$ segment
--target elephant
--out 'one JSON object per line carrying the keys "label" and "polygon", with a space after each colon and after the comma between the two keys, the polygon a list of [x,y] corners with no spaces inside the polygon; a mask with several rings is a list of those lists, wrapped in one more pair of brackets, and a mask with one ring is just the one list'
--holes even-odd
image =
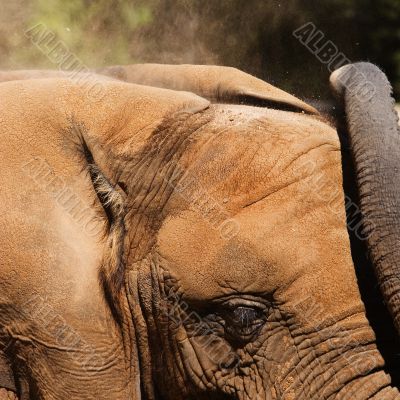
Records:
{"label": "elephant", "polygon": [[[184,86],[161,88],[146,79],[144,85],[93,75],[87,77],[88,86],[59,75],[44,79],[16,79],[0,84],[2,143],[1,195],[0,366],[10,378],[7,388],[21,399],[168,399],[259,399],[302,400],[313,399],[398,400],[400,395],[385,368],[385,364],[359,290],[347,228],[340,139],[334,125],[301,100],[235,70],[218,67],[222,77],[235,75],[233,80],[210,79],[203,66],[198,68],[210,87],[193,84],[189,75]],[[350,83],[332,76],[334,89],[344,102],[351,137],[358,134],[356,120],[352,120],[352,96],[347,94]],[[374,101],[381,99],[388,113],[389,94],[379,92]],[[87,87],[101,87],[103,96],[88,96]]]}
{"label": "elephant", "polygon": [[107,76],[112,79],[138,84],[183,91],[189,91],[216,103],[245,104],[259,106],[273,106],[279,102],[280,109],[304,111],[311,113],[317,113],[315,108],[291,95],[255,77],[235,68],[229,67],[197,65],[137,64],[124,66],[113,66],[90,70],[86,72],[77,71],[47,70],[28,70],[0,71],[0,82],[15,80],[54,78],[69,78],[84,85],[86,81],[92,81],[93,75]]}
{"label": "elephant", "polygon": [[[399,197],[395,190],[400,187],[400,182],[396,182],[397,174],[387,176],[387,171],[396,171],[398,162],[396,154],[398,148],[397,141],[400,136],[398,107],[394,107],[390,84],[379,68],[369,63],[357,63],[339,69],[332,74],[331,85],[334,93],[349,116],[346,132],[353,143],[350,147],[355,163],[354,167],[357,171],[356,183],[361,194],[359,200],[363,213],[363,228],[370,231],[368,249],[372,254],[374,267],[379,277],[379,284],[390,309],[400,336],[400,270],[396,260],[398,259],[394,243],[398,240],[397,236],[400,230],[395,217],[381,212],[392,207],[394,216],[400,208],[396,202]],[[240,102],[258,105],[266,99],[256,95],[254,100],[246,96],[248,90],[238,86],[236,76],[241,72],[231,68],[222,73],[219,66],[168,65],[152,64],[135,64],[123,66],[114,66],[97,69],[99,73],[132,83],[139,83],[178,90],[188,90],[217,102],[226,102],[227,98],[232,102]],[[368,148],[381,152],[373,158],[363,159]],[[373,193],[383,195],[374,199],[377,208],[373,208],[370,200],[362,201]],[[366,129],[365,124],[369,124],[372,114],[374,121],[380,121],[380,125],[375,122],[375,131]],[[217,94],[209,91],[210,81],[219,84]],[[382,139],[380,132],[386,132],[384,146],[378,146]],[[251,82],[252,92],[258,93],[255,82]],[[390,226],[390,234],[386,235],[381,231]],[[393,192],[387,193],[387,187],[394,188]],[[347,90],[353,86],[357,90]],[[378,186],[371,187],[371,182]],[[382,163],[383,158],[388,164]],[[364,105],[368,101],[368,108]],[[384,254],[390,251],[390,255]],[[377,90],[379,95],[375,96]],[[368,132],[370,136],[363,133]],[[381,247],[378,252],[377,247]],[[370,98],[366,98],[370,94]]]}
{"label": "elephant", "polygon": [[[346,112],[348,120],[348,130],[351,141],[360,198],[360,203],[364,217],[365,230],[372,233],[368,236],[368,244],[383,295],[392,314],[397,330],[400,336],[400,268],[397,244],[400,237],[400,223],[396,215],[400,212],[400,176],[398,172],[398,150],[400,146],[400,136],[399,119],[394,107],[394,102],[391,96],[391,87],[385,75],[375,66],[366,62],[343,67],[332,74],[331,83],[337,96],[344,99]],[[374,124],[369,123],[374,120]]]}

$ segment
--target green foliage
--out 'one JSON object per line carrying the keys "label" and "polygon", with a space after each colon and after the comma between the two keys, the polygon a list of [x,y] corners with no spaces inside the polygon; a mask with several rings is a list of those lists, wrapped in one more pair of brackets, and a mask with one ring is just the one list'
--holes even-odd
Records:
{"label": "green foliage", "polygon": [[[26,10],[20,18],[14,21],[14,30],[3,37],[11,36],[7,43],[3,43],[5,52],[10,52],[12,60],[5,64],[4,57],[0,62],[7,67],[15,68],[15,65],[26,67],[41,67],[56,68],[44,51],[36,47],[24,33],[31,28],[39,24],[55,35],[54,43],[60,42],[69,49],[71,53],[81,61],[82,65],[93,66],[134,62],[131,49],[132,43],[131,38],[144,26],[152,23],[152,1],[138,1],[134,2],[127,0],[99,0],[95,1],[87,0],[17,0],[21,8]],[[6,6],[3,20],[13,18],[15,7]],[[0,17],[0,34],[2,22]],[[0,44],[0,55],[2,49]]]}
{"label": "green foliage", "polygon": [[151,8],[143,4],[133,5],[131,1],[105,0],[92,1],[84,0],[35,0],[31,20],[31,24],[42,23],[55,33],[59,39],[63,41],[72,52],[86,64],[99,66],[108,63],[126,63],[132,61],[130,54],[130,42],[129,38],[133,36],[136,30],[152,21]]}

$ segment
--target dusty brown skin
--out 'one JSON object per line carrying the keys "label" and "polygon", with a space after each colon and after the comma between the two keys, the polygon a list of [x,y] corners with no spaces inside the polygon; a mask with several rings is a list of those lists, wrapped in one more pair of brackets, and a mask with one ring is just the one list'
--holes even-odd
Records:
{"label": "dusty brown skin", "polygon": [[[400,399],[399,392],[391,387],[372,331],[367,322],[354,275],[344,215],[339,144],[335,130],[311,115],[236,105],[213,105],[192,94],[102,80],[106,95],[100,99],[88,98],[81,86],[68,80],[11,81],[0,85],[1,149],[3,167],[0,171],[1,201],[0,347],[18,373],[16,386],[26,388],[19,395],[37,399],[243,399]],[[320,192],[321,182],[335,198]]]}
{"label": "dusty brown skin", "polygon": [[0,388],[0,399],[5,400],[16,400],[17,398],[14,392],[10,391],[8,391],[5,389]]}
{"label": "dusty brown skin", "polygon": [[189,91],[206,98],[213,102],[241,104],[266,105],[270,102],[274,104],[279,103],[281,109],[290,109],[300,112],[317,113],[314,108],[296,98],[264,81],[235,68],[222,66],[198,65],[190,65],[186,64],[178,65],[156,64],[131,64],[133,65],[114,66],[97,69],[98,73],[132,83],[141,84],[169,89]]}
{"label": "dusty brown skin", "polygon": [[[100,78],[98,73],[92,72],[79,72],[75,71],[51,70],[2,70],[0,73],[0,82],[6,82],[16,80],[44,79],[49,78],[60,78],[69,79],[78,83],[85,80],[95,80]],[[109,75],[108,75],[110,80],[120,80]],[[106,74],[102,75],[106,77]]]}
{"label": "dusty brown skin", "polygon": [[79,73],[72,71],[38,70],[28,70],[0,71],[0,82],[15,80],[50,78],[66,78],[82,82],[86,79],[93,78],[93,74],[97,73],[115,79],[132,83],[182,91],[189,91],[214,102],[237,104],[247,104],[261,106],[271,106],[275,108],[278,103],[281,109],[318,114],[314,108],[291,95],[257,78],[235,68],[220,66],[192,65],[141,64],[133,65],[105,67],[95,70],[91,73]]}

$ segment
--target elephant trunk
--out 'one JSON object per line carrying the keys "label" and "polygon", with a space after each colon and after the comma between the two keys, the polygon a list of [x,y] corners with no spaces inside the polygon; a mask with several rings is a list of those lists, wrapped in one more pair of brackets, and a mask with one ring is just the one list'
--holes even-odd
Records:
{"label": "elephant trunk", "polygon": [[370,398],[368,399],[375,400],[396,400],[400,399],[400,394],[397,389],[391,388],[388,387],[388,388],[383,389],[377,393],[377,394]]}
{"label": "elephant trunk", "polygon": [[[356,329],[350,319],[345,323],[335,324],[325,329],[319,327],[318,334],[319,344],[314,343],[313,347],[306,350],[301,344],[298,349],[298,354],[302,354],[302,358],[295,369],[287,363],[291,372],[297,369],[296,373],[281,374],[285,378],[276,382],[275,390],[279,399],[294,398],[298,400],[319,399],[384,400],[400,400],[400,393],[392,384],[391,376],[385,370],[384,361],[375,343],[375,336],[369,326],[367,321]],[[290,397],[290,388],[294,388],[292,393],[293,397]],[[252,396],[242,398],[248,400]],[[312,353],[316,358],[310,357]]]}
{"label": "elephant trunk", "polygon": [[378,372],[355,380],[351,382],[341,390],[337,392],[335,399],[370,400],[400,400],[400,393],[397,388],[390,387],[390,378],[383,372]]}
{"label": "elephant trunk", "polygon": [[394,101],[391,95],[392,89],[384,73],[377,67],[368,63],[358,63],[345,66],[334,72],[331,77],[331,84],[336,95],[342,100],[347,119],[347,130],[350,137],[350,144],[353,157],[363,219],[364,235],[367,240],[370,255],[384,299],[393,318],[397,330],[400,334],[400,151],[400,135],[397,115],[394,109]]}

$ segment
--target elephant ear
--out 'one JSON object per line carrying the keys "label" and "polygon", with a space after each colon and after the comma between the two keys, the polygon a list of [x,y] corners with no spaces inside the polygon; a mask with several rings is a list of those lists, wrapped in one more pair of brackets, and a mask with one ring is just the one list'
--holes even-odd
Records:
{"label": "elephant ear", "polygon": [[[99,82],[103,90],[101,98],[90,98],[84,106],[78,103],[71,113],[76,116],[83,115],[80,120],[84,121],[82,129],[75,124],[80,140],[79,144],[88,164],[94,188],[99,198],[104,200],[103,207],[114,221],[120,215],[118,196],[113,194],[111,188],[117,186],[134,202],[128,208],[135,211],[132,215],[133,219],[138,218],[142,236],[134,237],[141,242],[134,246],[136,252],[146,254],[144,237],[152,237],[151,231],[158,223],[152,219],[160,219],[162,206],[168,197],[168,193],[174,188],[166,183],[171,181],[167,175],[172,173],[185,147],[190,141],[190,135],[206,122],[198,116],[209,108],[209,101],[189,92],[167,90],[159,88],[125,83],[107,79]],[[118,293],[123,283],[124,274],[123,266],[118,257],[122,252],[120,248],[109,246],[113,254],[108,258],[114,262],[105,263],[102,273],[102,280],[110,290],[113,298]],[[116,229],[110,231],[117,236],[111,242],[121,245],[118,235],[124,235]],[[157,195],[157,201],[149,201],[159,191],[163,193]],[[186,122],[193,116],[193,123]],[[151,219],[153,223],[143,223]],[[179,175],[176,171],[174,177]],[[115,201],[115,209],[112,208]]]}
{"label": "elephant ear", "polygon": [[312,114],[319,113],[311,106],[284,91],[273,86],[264,81],[235,68],[220,66],[192,65],[137,64],[136,64],[133,65],[104,67],[95,72],[110,76],[127,82],[176,90],[189,91],[206,98],[212,102],[221,103],[244,104]]}
{"label": "elephant ear", "polygon": [[400,132],[397,113],[395,111],[391,85],[383,72],[377,66],[367,63],[357,63],[342,67],[331,75],[331,85],[334,92],[343,105],[346,119],[346,128],[350,141],[350,150],[353,157],[365,238],[382,294],[400,336],[400,176]]}
{"label": "elephant ear", "polygon": [[9,71],[0,71],[0,82],[4,82],[18,80],[40,79],[55,78],[73,79],[77,82],[81,80],[94,78],[94,73],[89,73],[72,71],[52,70],[11,70]]}
{"label": "elephant ear", "polygon": [[[105,95],[102,99],[91,104],[83,113],[87,116],[85,143],[90,153],[89,161],[94,167],[93,185],[104,207],[110,209],[113,223],[110,232],[110,241],[100,274],[107,300],[122,326],[126,306],[119,295],[125,286],[128,305],[133,321],[133,338],[138,337],[136,361],[140,368],[135,385],[141,393],[136,399],[151,399],[155,398],[149,349],[150,344],[147,332],[147,323],[143,315],[138,290],[138,269],[146,265],[148,253],[156,238],[156,233],[166,216],[163,210],[171,194],[175,189],[175,184],[185,171],[183,157],[186,147],[190,145],[192,136],[212,118],[212,112],[208,114],[209,101],[188,92],[178,92],[148,86],[129,84],[116,81],[108,81],[104,83]],[[122,202],[112,192],[113,187],[120,187],[124,193]],[[113,202],[116,206],[113,212]]]}

